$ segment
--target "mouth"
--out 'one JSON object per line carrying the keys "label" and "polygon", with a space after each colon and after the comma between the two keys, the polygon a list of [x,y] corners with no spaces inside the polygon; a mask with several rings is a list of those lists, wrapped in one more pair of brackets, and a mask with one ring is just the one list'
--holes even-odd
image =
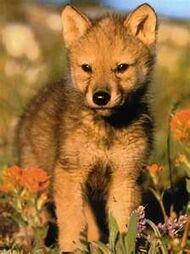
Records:
{"label": "mouth", "polygon": [[108,117],[115,114],[116,113],[117,113],[122,106],[123,105],[116,105],[118,106],[110,107],[89,107],[94,113],[103,117]]}
{"label": "mouth", "polygon": [[118,104],[117,104],[109,106],[99,106],[89,105],[88,103],[87,107],[92,110],[98,112],[114,112],[120,109],[125,103],[125,101],[123,100]]}
{"label": "mouth", "polygon": [[113,107],[89,107],[93,110],[102,111],[108,110],[112,110],[115,108]]}

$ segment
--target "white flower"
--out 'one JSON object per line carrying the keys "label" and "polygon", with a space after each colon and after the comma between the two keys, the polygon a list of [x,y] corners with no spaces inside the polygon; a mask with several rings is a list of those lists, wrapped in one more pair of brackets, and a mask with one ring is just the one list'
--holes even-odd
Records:
{"label": "white flower", "polygon": [[46,20],[46,22],[49,28],[55,31],[60,31],[62,28],[61,19],[60,15],[56,14],[52,14],[48,15],[48,16]]}
{"label": "white flower", "polygon": [[37,65],[39,66],[32,67],[26,70],[25,72],[25,76],[27,83],[31,83],[31,84],[36,82],[36,80],[37,82],[39,78],[42,77],[45,71],[45,66],[43,65]]}
{"label": "white flower", "polygon": [[6,25],[2,31],[2,40],[3,44],[6,49],[8,54],[13,57],[19,58],[23,56],[27,58],[31,61],[33,61],[37,60],[40,56],[40,50],[38,41],[37,41],[31,28],[25,25],[19,24],[8,24],[10,25]]}

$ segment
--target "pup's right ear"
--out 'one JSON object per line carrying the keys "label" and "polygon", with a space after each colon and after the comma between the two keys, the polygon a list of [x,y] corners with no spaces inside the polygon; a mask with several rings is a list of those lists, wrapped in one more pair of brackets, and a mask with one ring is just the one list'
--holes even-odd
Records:
{"label": "pup's right ear", "polygon": [[153,8],[149,5],[145,3],[146,4],[143,4],[138,7],[128,15],[124,23],[124,26],[128,28],[130,32],[148,46],[150,46],[154,44],[156,40],[157,24],[157,17],[155,12]]}
{"label": "pup's right ear", "polygon": [[76,41],[82,36],[84,35],[86,31],[90,28],[92,24],[88,18],[73,7],[69,5],[66,5],[63,10],[62,13],[62,19],[63,31],[63,35],[65,43],[65,46],[68,48]]}

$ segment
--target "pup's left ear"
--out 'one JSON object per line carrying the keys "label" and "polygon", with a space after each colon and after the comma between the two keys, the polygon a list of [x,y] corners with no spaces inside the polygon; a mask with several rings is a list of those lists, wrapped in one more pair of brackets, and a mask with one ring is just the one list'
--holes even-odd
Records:
{"label": "pup's left ear", "polygon": [[148,46],[150,46],[155,43],[156,38],[157,26],[157,17],[155,12],[153,8],[149,5],[145,3],[146,4],[143,4],[138,7],[128,15],[124,22],[124,26],[129,30],[131,34],[139,38],[142,42]]}

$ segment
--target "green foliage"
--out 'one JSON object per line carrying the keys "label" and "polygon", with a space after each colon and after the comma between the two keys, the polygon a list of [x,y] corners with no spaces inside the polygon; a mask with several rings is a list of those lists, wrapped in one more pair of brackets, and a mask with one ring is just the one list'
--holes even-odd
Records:
{"label": "green foliage", "polygon": [[112,215],[110,215],[109,222],[109,229],[110,233],[109,238],[109,244],[110,252],[113,253],[115,252],[116,248],[116,242],[118,241],[119,229],[117,223],[115,219]]}
{"label": "green foliage", "polygon": [[154,233],[154,237],[152,242],[151,243],[150,248],[148,252],[148,254],[152,254],[159,253],[159,252],[163,254],[168,254],[168,252],[165,245],[161,235],[157,227],[152,221],[148,220],[147,219],[147,224],[149,224],[152,229]]}
{"label": "green foliage", "polygon": [[135,254],[136,241],[138,226],[138,215],[134,212],[133,214],[132,212],[131,218],[129,222],[128,229],[128,233],[125,238],[125,242],[126,254]]}
{"label": "green foliage", "polygon": [[[92,254],[132,254],[139,253],[158,254],[156,253],[163,254],[168,254],[168,252],[165,245],[164,240],[161,235],[158,228],[152,221],[148,220],[147,219],[147,223],[150,227],[151,232],[152,230],[152,240],[149,244],[149,250],[147,250],[137,247],[138,237],[137,235],[138,231],[138,223],[139,221],[137,212],[133,212],[130,218],[129,223],[128,230],[124,233],[120,234],[118,225],[116,221],[112,215],[110,215],[109,220],[109,225],[110,235],[108,244],[104,244],[101,242],[90,242],[89,245],[89,251],[85,246],[84,248],[80,248],[81,252],[81,253]],[[145,239],[147,241],[148,241],[146,237]],[[140,250],[142,251],[144,252],[140,252]]]}
{"label": "green foliage", "polygon": [[89,254],[99,254],[97,253],[104,254],[135,254],[136,252],[136,239],[137,235],[138,217],[137,213],[133,212],[130,219],[128,228],[127,233],[122,234],[119,232],[119,228],[117,223],[115,219],[111,214],[109,217],[109,232],[110,230],[109,240],[108,244],[104,244],[101,242],[90,242],[89,251],[86,252]]}

